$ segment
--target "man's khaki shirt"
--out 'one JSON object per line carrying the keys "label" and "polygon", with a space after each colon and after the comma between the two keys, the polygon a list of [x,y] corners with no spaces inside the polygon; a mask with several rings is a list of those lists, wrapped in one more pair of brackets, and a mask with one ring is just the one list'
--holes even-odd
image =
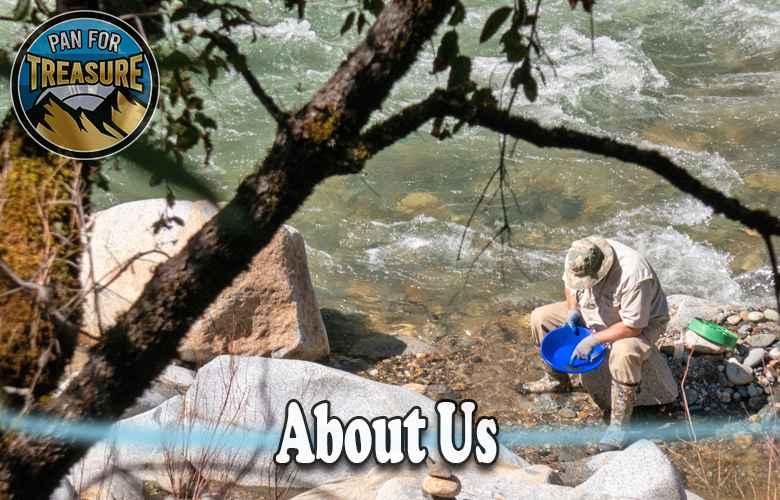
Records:
{"label": "man's khaki shirt", "polygon": [[[665,294],[654,271],[645,258],[636,251],[616,241],[607,240],[613,249],[615,256],[612,267],[605,278],[590,289],[580,290],[569,290],[578,303],[584,320],[589,328],[598,332],[621,321],[628,327],[645,329],[649,324],[653,333],[647,337],[657,337],[653,341],[662,333],[669,320],[668,307]],[[568,272],[568,262],[565,271]]]}

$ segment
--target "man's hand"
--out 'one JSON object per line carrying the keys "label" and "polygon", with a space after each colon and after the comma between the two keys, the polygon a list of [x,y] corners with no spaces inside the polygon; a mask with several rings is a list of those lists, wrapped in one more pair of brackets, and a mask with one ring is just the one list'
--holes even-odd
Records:
{"label": "man's hand", "polygon": [[573,353],[572,357],[568,365],[573,365],[576,359],[588,359],[590,362],[592,351],[598,346],[602,344],[594,334],[587,336],[579,342]]}
{"label": "man's hand", "polygon": [[565,325],[572,329],[575,332],[578,326],[585,327],[584,321],[579,309],[577,308],[570,308],[566,318]]}

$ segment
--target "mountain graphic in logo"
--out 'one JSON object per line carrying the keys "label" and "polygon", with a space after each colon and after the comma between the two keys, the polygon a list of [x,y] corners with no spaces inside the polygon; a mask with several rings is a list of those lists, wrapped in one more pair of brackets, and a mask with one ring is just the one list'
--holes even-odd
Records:
{"label": "mountain graphic in logo", "polygon": [[146,104],[128,90],[120,87],[116,87],[93,109],[86,109],[80,106],[74,107],[53,92],[43,95],[27,113],[29,120],[38,133],[53,143],[70,150],[79,151],[87,151],[105,149],[110,147],[127,137],[142,120],[146,112]]}

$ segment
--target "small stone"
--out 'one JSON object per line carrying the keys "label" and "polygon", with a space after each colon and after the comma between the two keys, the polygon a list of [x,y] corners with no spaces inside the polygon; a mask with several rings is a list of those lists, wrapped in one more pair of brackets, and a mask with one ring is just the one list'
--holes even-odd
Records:
{"label": "small stone", "polygon": [[758,322],[763,321],[765,316],[764,313],[757,311],[753,311],[748,314],[748,320],[754,322]]}
{"label": "small stone", "polygon": [[724,387],[728,385],[728,379],[724,373],[720,372],[718,374],[718,384],[722,387]]}
{"label": "small stone", "polygon": [[472,338],[466,338],[461,340],[457,343],[461,346],[467,347],[469,346],[473,346],[477,344],[477,340]]}
{"label": "small stone", "polygon": [[764,312],[765,319],[776,322],[780,320],[780,315],[777,310],[771,309],[766,309]]}
{"label": "small stone", "polygon": [[421,359],[426,357],[426,354],[424,353],[418,353],[415,355],[416,359]]}
{"label": "small stone", "polygon": [[421,384],[413,383],[409,383],[402,386],[405,388],[411,390],[420,394],[425,394],[426,390],[427,390],[427,386]]}
{"label": "small stone", "polygon": [[720,397],[720,401],[723,403],[730,403],[731,401],[731,394],[730,394],[727,392],[723,392]]}
{"label": "small stone", "polygon": [[379,370],[377,369],[372,369],[367,373],[371,376],[375,377],[379,375]]}
{"label": "small stone", "polygon": [[743,362],[744,365],[752,368],[753,367],[761,363],[763,359],[766,352],[764,348],[753,348],[748,354],[745,358]]}
{"label": "small stone", "polygon": [[725,365],[719,365],[718,368],[719,371],[722,372],[725,370]]}
{"label": "small stone", "polygon": [[758,394],[757,388],[753,385],[752,384],[747,386],[747,392],[748,396],[752,397],[756,397]]}
{"label": "small stone", "polygon": [[690,406],[694,404],[698,398],[698,395],[696,391],[692,389],[686,388],[684,391],[686,400],[688,405]]}
{"label": "small stone", "polygon": [[559,412],[559,416],[563,418],[571,419],[577,417],[577,416],[576,412],[570,409],[566,408],[564,408]]}
{"label": "small stone", "polygon": [[[747,337],[746,342],[755,348],[763,348],[768,346],[775,342],[776,338],[774,334],[760,334]],[[778,354],[780,355],[780,351]]]}
{"label": "small stone", "polygon": [[741,386],[737,388],[739,393],[742,397],[747,397],[748,395],[748,393],[747,386]]}
{"label": "small stone", "polygon": [[577,414],[579,418],[584,419],[588,417],[589,415],[590,414],[586,411],[581,411],[577,413]]}
{"label": "small stone", "polygon": [[727,388],[722,391],[730,395],[734,393],[734,389],[732,388]]}
{"label": "small stone", "polygon": [[453,476],[449,479],[444,479],[428,476],[423,483],[423,490],[428,493],[443,498],[454,498],[461,492],[461,484],[457,477]]}
{"label": "small stone", "polygon": [[741,395],[739,392],[735,392],[732,396],[733,401],[735,401],[735,402],[740,400],[742,396]]}
{"label": "small stone", "polygon": [[770,384],[769,383],[768,379],[764,376],[758,376],[757,379],[758,384],[762,386],[766,386]]}
{"label": "small stone", "polygon": [[780,403],[780,393],[776,394],[773,394],[768,396],[768,403],[771,404],[775,404]]}
{"label": "small stone", "polygon": [[741,364],[736,362],[731,362],[726,368],[726,375],[730,383],[737,385],[742,385],[751,383],[753,379],[753,375],[746,367]]}
{"label": "small stone", "polygon": [[780,360],[780,349],[776,348],[774,348],[769,351],[769,356],[774,360]]}
{"label": "small stone", "polygon": [[740,332],[738,333],[746,333],[752,331],[753,327],[754,326],[748,323],[741,326],[738,331]]}
{"label": "small stone", "polygon": [[445,465],[441,463],[432,465],[428,469],[428,476],[436,478],[445,479],[449,479],[452,477],[452,473],[450,469]]}
{"label": "small stone", "polygon": [[739,315],[742,321],[748,321],[748,319],[750,312],[746,310],[744,310],[739,312]]}
{"label": "small stone", "polygon": [[751,397],[748,401],[748,406],[753,409],[760,409],[763,405],[763,398],[759,396],[753,396],[755,397]]}
{"label": "small stone", "polygon": [[726,322],[731,325],[735,325],[742,321],[741,317],[738,315],[734,315],[727,318]]}
{"label": "small stone", "polygon": [[714,319],[714,321],[716,324],[721,325],[725,322],[726,318],[726,315],[723,313],[719,313]]}

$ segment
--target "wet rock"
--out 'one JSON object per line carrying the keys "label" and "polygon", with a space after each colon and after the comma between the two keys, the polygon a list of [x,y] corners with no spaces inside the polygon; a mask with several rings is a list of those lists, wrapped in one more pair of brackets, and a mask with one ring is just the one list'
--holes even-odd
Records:
{"label": "wet rock", "polygon": [[763,313],[759,311],[753,311],[748,314],[748,320],[754,322],[758,322],[763,321],[765,317],[764,313]]}
{"label": "wet rock", "polygon": [[[640,385],[641,389],[636,402],[637,406],[666,404],[676,401],[678,397],[678,386],[670,369],[662,354],[655,347],[646,361],[642,364],[642,380]],[[609,369],[609,350],[607,352],[605,361],[595,370],[581,374],[582,385],[588,392],[596,404],[603,409],[609,409],[611,405],[611,382],[612,378]]]}
{"label": "wet rock", "polygon": [[698,397],[698,393],[694,390],[689,388],[685,388],[684,391],[686,400],[689,406],[693,404],[697,401]]}
{"label": "wet rock", "polygon": [[477,340],[472,338],[467,338],[460,340],[458,343],[458,345],[466,347],[471,346],[473,346],[477,344]]}
{"label": "wet rock", "polygon": [[595,496],[601,494],[624,498],[640,498],[644,500],[684,500],[686,496],[682,481],[673,464],[656,445],[646,440],[640,440],[629,447],[596,472],[593,476],[574,490],[584,493],[589,493]]}
{"label": "wet rock", "polygon": [[427,472],[429,476],[442,479],[449,479],[452,477],[452,473],[451,469],[442,463],[438,463],[433,465],[429,467]]}
{"label": "wet rock", "polygon": [[702,337],[689,329],[686,329],[683,339],[686,348],[695,352],[705,354],[719,354],[725,352],[726,347],[713,343]]}
{"label": "wet rock", "polygon": [[729,325],[736,325],[742,321],[741,317],[738,315],[733,315],[729,317],[728,317],[726,321]]}
{"label": "wet rock", "polygon": [[770,425],[776,422],[779,417],[780,419],[780,408],[774,404],[768,404],[761,409],[758,413],[759,420],[762,425]]}
{"label": "wet rock", "polygon": [[559,406],[555,401],[543,399],[533,405],[533,411],[538,414],[543,415],[557,413]]}
{"label": "wet rock", "polygon": [[744,365],[751,368],[761,363],[766,353],[765,349],[761,348],[753,348],[748,354],[743,361]]}
{"label": "wet rock", "polygon": [[563,408],[559,413],[559,417],[564,418],[571,419],[577,417],[577,416],[576,412],[570,409],[566,408]]}
{"label": "wet rock", "polygon": [[454,476],[448,479],[444,479],[428,476],[423,483],[423,490],[430,494],[443,498],[454,498],[461,492],[461,484],[459,479]]}
{"label": "wet rock", "polygon": [[729,382],[734,385],[742,385],[751,383],[753,379],[753,376],[747,368],[740,363],[735,362],[727,364],[725,372]]}
{"label": "wet rock", "polygon": [[738,283],[744,292],[751,295],[772,295],[774,292],[774,285],[773,274],[769,266],[743,273],[733,280]]}
{"label": "wet rock", "polygon": [[760,334],[747,337],[746,342],[755,348],[763,348],[768,346],[775,342],[776,338],[775,334]]}
{"label": "wet rock", "polygon": [[413,383],[409,383],[402,386],[405,388],[411,390],[420,394],[425,394],[427,389],[427,386],[421,384]]}
{"label": "wet rock", "polygon": [[764,312],[765,319],[776,322],[780,320],[780,315],[777,310],[771,309],[766,309]]}

